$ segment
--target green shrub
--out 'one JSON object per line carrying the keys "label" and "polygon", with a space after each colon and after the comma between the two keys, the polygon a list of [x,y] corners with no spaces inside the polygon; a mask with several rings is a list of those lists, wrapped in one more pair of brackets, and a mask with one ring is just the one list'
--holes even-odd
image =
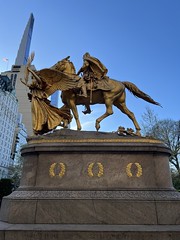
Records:
{"label": "green shrub", "polygon": [[1,179],[0,182],[0,200],[5,196],[9,195],[13,190],[14,186],[12,179]]}
{"label": "green shrub", "polygon": [[172,180],[174,188],[179,191],[180,191],[180,175],[175,175],[177,176],[172,176]]}

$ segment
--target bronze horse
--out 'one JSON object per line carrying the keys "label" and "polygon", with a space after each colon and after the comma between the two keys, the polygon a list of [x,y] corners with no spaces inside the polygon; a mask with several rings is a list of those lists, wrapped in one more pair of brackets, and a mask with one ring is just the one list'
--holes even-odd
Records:
{"label": "bronze horse", "polygon": [[[81,130],[81,125],[78,114],[77,105],[85,105],[85,106],[97,104],[105,104],[106,108],[106,111],[103,115],[96,119],[96,123],[95,125],[97,132],[100,128],[100,122],[104,119],[113,114],[113,105],[115,106],[132,120],[136,130],[136,135],[140,135],[140,127],[134,115],[134,113],[129,110],[126,105],[126,94],[125,90],[126,88],[134,95],[148,102],[157,105],[161,105],[159,103],[154,101],[150,96],[143,92],[134,84],[126,81],[122,82],[113,79],[109,79],[109,82],[112,86],[112,90],[105,91],[100,89],[91,91],[91,94],[88,94],[88,97],[84,97],[80,96],[77,90],[78,89],[78,82],[81,78],[77,75],[73,63],[68,60],[69,57],[60,61],[56,64],[50,69],[44,69],[39,71],[38,74],[50,87],[44,89],[45,93],[49,96],[57,90],[61,90],[62,92],[61,97],[64,104],[71,109],[77,125],[77,130]],[[57,77],[59,73],[60,77]]]}

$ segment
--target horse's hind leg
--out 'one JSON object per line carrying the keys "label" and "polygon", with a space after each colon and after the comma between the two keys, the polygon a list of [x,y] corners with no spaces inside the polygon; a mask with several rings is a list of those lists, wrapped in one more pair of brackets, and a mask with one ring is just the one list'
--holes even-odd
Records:
{"label": "horse's hind leg", "polygon": [[141,136],[140,131],[141,129],[133,113],[133,112],[130,111],[127,107],[125,103],[126,102],[119,102],[117,101],[113,104],[119,109],[131,119],[136,129],[136,134],[139,136]]}

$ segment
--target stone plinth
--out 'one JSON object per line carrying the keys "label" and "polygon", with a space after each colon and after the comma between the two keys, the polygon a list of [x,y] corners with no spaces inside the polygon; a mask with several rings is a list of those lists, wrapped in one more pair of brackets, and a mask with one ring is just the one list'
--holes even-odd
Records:
{"label": "stone plinth", "polygon": [[[143,225],[154,226],[160,236],[167,226],[172,226],[171,230],[167,230],[167,237],[173,234],[180,237],[180,231],[173,232],[173,225],[175,230],[180,228],[180,194],[173,189],[171,180],[168,157],[170,153],[168,148],[159,140],[138,137],[124,136],[119,136],[115,133],[80,132],[69,130],[61,130],[39,137],[35,137],[29,138],[28,144],[23,147],[22,152],[24,159],[23,175],[19,189],[3,199],[0,217],[2,221],[16,227],[22,224],[36,226],[55,225],[61,227],[66,225],[79,227],[87,224],[86,231],[95,238],[81,236],[82,228],[80,232],[77,231],[77,238],[66,238],[70,239],[103,239],[97,234],[93,235],[93,231],[98,232],[108,239],[122,239],[123,233],[122,226],[133,226],[135,237],[136,235],[135,226],[139,226],[141,234],[144,234]],[[119,235],[113,237],[113,229],[116,229]],[[92,226],[97,226],[97,229],[91,231]],[[108,226],[109,234],[105,233]],[[149,231],[154,231],[152,226]],[[10,240],[8,237],[2,240]],[[74,231],[72,227],[70,232]],[[14,240],[19,238],[10,238]]]}

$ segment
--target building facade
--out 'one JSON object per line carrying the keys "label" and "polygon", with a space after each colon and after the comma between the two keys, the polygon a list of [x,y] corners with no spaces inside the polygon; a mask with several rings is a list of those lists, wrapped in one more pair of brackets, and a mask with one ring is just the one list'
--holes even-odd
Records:
{"label": "building facade", "polygon": [[20,43],[15,62],[10,71],[5,71],[7,72],[2,73],[2,75],[7,76],[11,79],[13,87],[15,90],[16,96],[18,100],[18,110],[22,115],[22,122],[24,123],[26,130],[27,128],[28,135],[33,135],[32,128],[31,105],[28,99],[27,94],[28,91],[26,87],[21,83],[20,79],[24,79],[25,70],[25,66],[27,63],[28,58],[30,50],[31,41],[33,30],[34,22],[34,18],[33,14],[31,14],[26,26]]}
{"label": "building facade", "polygon": [[10,79],[6,76],[0,76],[0,127],[1,131],[0,132],[0,178],[4,178],[9,176],[9,170],[13,165],[12,151],[12,147],[14,136],[14,134],[17,122],[18,110],[18,102],[14,91],[10,85],[9,88],[7,83]]}
{"label": "building facade", "polygon": [[12,147],[12,156],[14,163],[13,161],[14,166],[21,164],[21,149],[23,145],[27,143],[27,131],[23,123],[22,122],[22,114],[18,113],[17,122],[14,135],[14,139]]}
{"label": "building facade", "polygon": [[[20,156],[20,149],[23,144],[26,143],[27,132],[26,128],[29,130],[28,134],[31,135],[32,133],[31,107],[31,105],[27,97],[27,90],[25,86],[21,83],[20,78],[24,79],[25,65],[26,65],[29,54],[32,35],[34,22],[34,18],[33,14],[31,14],[25,29],[23,35],[19,48],[15,62],[10,71],[3,72],[0,76],[0,130],[1,128],[0,135],[0,178],[6,178],[10,176],[10,171],[17,162],[18,157]],[[23,118],[19,116],[23,116]],[[25,128],[24,123],[26,126]]]}

